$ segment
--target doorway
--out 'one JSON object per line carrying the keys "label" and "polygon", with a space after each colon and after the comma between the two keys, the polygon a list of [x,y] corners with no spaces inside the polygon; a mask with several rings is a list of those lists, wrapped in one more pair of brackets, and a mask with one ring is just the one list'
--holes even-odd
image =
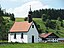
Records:
{"label": "doorway", "polygon": [[32,36],[32,43],[34,43],[34,36]]}

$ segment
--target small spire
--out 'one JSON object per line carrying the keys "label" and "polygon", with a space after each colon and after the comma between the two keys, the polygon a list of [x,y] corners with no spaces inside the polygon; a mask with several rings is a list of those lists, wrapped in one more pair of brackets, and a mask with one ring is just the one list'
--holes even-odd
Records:
{"label": "small spire", "polygon": [[30,6],[30,12],[31,10],[31,4]]}
{"label": "small spire", "polygon": [[32,14],[31,8],[31,4],[30,6],[30,9],[29,14]]}
{"label": "small spire", "polygon": [[31,5],[30,6],[30,10],[28,16],[28,21],[29,23],[32,22],[32,18],[31,15],[32,17]]}

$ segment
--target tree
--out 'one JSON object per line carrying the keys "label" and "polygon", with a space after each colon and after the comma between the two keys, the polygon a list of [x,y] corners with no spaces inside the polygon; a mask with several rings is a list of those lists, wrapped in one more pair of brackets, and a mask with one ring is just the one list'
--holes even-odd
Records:
{"label": "tree", "polygon": [[54,19],[55,21],[59,16],[63,21],[64,17],[64,9],[55,9],[51,8],[53,9],[42,9],[33,11],[33,18],[41,18],[42,14],[45,14],[50,16],[50,19]]}
{"label": "tree", "polygon": [[47,28],[50,26],[50,22],[51,22],[48,18],[46,21],[46,24],[45,24]]}
{"label": "tree", "polygon": [[48,29],[46,29],[45,32],[48,33]]}
{"label": "tree", "polygon": [[64,29],[64,23],[62,19],[61,23],[61,27],[63,27]]}
{"label": "tree", "polygon": [[10,17],[11,20],[14,21],[15,21],[14,14],[12,13]]}
{"label": "tree", "polygon": [[62,21],[62,20],[59,16],[57,19],[58,21]]}
{"label": "tree", "polygon": [[55,21],[51,21],[50,24],[50,26],[49,26],[51,29],[55,29],[56,27],[56,22]]}
{"label": "tree", "polygon": [[61,27],[63,27],[63,19],[61,22]]}
{"label": "tree", "polygon": [[55,29],[56,27],[56,22],[54,21],[52,21],[48,19],[46,20],[46,24],[45,24],[47,28]]}
{"label": "tree", "polygon": [[24,21],[28,21],[28,17],[25,17]]}
{"label": "tree", "polygon": [[[13,23],[13,22],[10,23],[9,19],[5,19],[4,20],[3,15],[5,16],[9,16],[9,13],[4,14],[2,10],[1,9],[0,7],[0,40],[7,40],[7,34],[9,30]],[[11,14],[11,15],[14,21],[14,14]]]}
{"label": "tree", "polygon": [[60,30],[61,24],[61,23],[58,19],[56,22],[56,29],[59,30]]}
{"label": "tree", "polygon": [[46,21],[47,20],[47,16],[48,15],[44,14],[42,16],[42,21]]}
{"label": "tree", "polygon": [[52,22],[48,19],[47,19],[45,24],[46,28],[45,32],[48,33],[50,25],[50,22]]}
{"label": "tree", "polygon": [[8,32],[13,24],[13,22],[12,21],[8,19],[4,19],[0,27],[0,40],[7,40],[8,34]]}

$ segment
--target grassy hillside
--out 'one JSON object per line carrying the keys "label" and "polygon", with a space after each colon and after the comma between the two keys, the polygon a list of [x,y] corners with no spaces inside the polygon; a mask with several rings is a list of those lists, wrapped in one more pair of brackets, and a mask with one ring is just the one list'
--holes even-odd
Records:
{"label": "grassy hillside", "polygon": [[45,33],[46,28],[44,24],[44,23],[41,18],[33,18],[33,19],[36,23],[36,24],[40,25],[40,29],[42,29],[42,33],[44,31]]}
{"label": "grassy hillside", "polygon": [[5,45],[0,45],[0,48],[64,48],[64,44],[62,43],[33,43],[35,44],[32,43],[30,44],[5,44],[7,45],[3,44]]}
{"label": "grassy hillside", "polygon": [[[36,23],[36,24],[40,25],[40,30],[41,28],[42,32],[45,32],[46,28],[45,24],[44,23],[41,18],[33,18],[33,19]],[[52,29],[49,28],[49,32],[53,32],[54,33],[58,36],[60,37],[64,37],[64,28],[61,27],[60,31],[59,29],[59,33],[56,33],[56,30]],[[20,21],[24,21],[24,18],[16,18],[15,21],[20,22]],[[52,21],[54,21],[53,19]]]}
{"label": "grassy hillside", "polygon": [[[41,18],[33,18],[34,21],[39,25],[40,25],[40,27],[42,30],[42,32],[45,32],[46,28],[45,24],[44,23]],[[52,29],[49,28],[49,32],[53,32],[54,33],[58,36],[60,37],[64,37],[64,28],[61,27],[60,31],[59,29],[59,33],[56,33],[56,30]]]}

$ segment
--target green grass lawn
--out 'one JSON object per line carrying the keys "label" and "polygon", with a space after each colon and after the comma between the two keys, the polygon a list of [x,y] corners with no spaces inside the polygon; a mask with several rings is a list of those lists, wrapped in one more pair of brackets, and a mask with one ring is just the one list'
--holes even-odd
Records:
{"label": "green grass lawn", "polygon": [[15,18],[15,21],[18,22],[24,21],[24,18]]}
{"label": "green grass lawn", "polygon": [[7,45],[3,44],[5,45],[0,45],[0,48],[64,48],[64,43],[32,43],[30,44],[5,44]]}

